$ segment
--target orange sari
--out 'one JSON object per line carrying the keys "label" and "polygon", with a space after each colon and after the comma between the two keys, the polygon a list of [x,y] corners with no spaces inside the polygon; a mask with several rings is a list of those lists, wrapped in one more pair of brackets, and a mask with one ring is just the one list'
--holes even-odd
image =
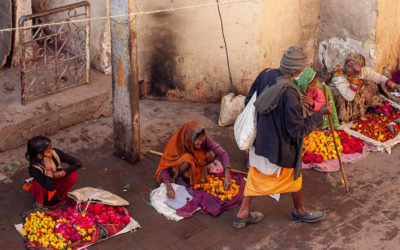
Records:
{"label": "orange sari", "polygon": [[168,142],[156,172],[155,177],[158,182],[161,182],[160,173],[165,169],[171,168],[174,173],[173,179],[178,175],[179,171],[179,167],[182,163],[187,162],[190,164],[189,172],[190,178],[190,184],[192,185],[200,183],[205,178],[206,174],[206,170],[205,165],[206,155],[205,150],[197,150],[193,148],[193,143],[195,139],[195,135],[203,129],[199,122],[195,121],[189,121],[184,124],[170,139]]}

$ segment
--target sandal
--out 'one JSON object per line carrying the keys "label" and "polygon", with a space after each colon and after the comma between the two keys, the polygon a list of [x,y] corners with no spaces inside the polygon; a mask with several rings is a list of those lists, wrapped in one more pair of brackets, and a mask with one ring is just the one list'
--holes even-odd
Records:
{"label": "sandal", "polygon": [[263,213],[256,211],[258,212],[250,212],[248,217],[246,218],[241,218],[235,217],[233,222],[233,226],[238,229],[243,228],[248,224],[252,223],[256,223],[262,220],[264,217]]}

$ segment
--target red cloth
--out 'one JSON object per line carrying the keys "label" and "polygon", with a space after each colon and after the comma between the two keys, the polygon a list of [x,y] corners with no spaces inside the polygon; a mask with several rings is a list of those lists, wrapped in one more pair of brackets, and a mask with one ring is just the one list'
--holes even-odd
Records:
{"label": "red cloth", "polygon": [[314,107],[310,108],[311,110],[315,111],[319,111],[321,108],[325,103],[325,98],[323,93],[321,89],[317,86],[312,92],[307,92],[306,95],[311,97],[314,101]]}
{"label": "red cloth", "polygon": [[[76,182],[78,176],[76,171],[74,171],[69,174],[69,175],[64,177],[57,180],[56,181],[56,194],[63,199],[67,198],[67,193],[71,190],[73,186]],[[45,197],[50,197],[49,193],[51,192],[41,186],[38,181],[35,180],[32,185],[30,191],[38,203],[43,204],[45,200]]]}

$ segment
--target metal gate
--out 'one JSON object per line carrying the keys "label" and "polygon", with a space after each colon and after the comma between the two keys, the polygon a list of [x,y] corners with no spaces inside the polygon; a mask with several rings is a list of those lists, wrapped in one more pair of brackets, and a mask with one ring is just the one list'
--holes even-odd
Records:
{"label": "metal gate", "polygon": [[[90,82],[90,21],[72,22],[73,20],[86,19],[90,18],[90,6],[89,2],[85,1],[30,15],[22,16],[19,20],[19,27],[22,28],[19,33],[20,68],[21,72],[21,101],[23,105],[29,100],[65,89]],[[40,26],[35,28],[27,26],[31,26],[63,22],[62,24],[46,26]]]}

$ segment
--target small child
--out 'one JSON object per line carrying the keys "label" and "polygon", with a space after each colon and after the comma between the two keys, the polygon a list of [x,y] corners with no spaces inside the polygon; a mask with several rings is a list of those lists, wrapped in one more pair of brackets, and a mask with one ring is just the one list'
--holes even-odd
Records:
{"label": "small child", "polygon": [[[303,105],[304,115],[309,116],[316,112],[320,110],[325,103],[325,97],[323,92],[324,88],[322,84],[319,81],[315,71],[311,67],[306,67],[299,79],[295,80],[294,81],[298,87],[301,94],[301,101]],[[331,115],[334,128],[335,127],[339,127],[339,122],[335,104],[331,90],[328,87],[326,87],[328,100],[332,105],[332,111]],[[323,116],[323,122],[322,129],[330,128],[329,120],[327,116]]]}
{"label": "small child", "polygon": [[[27,146],[26,158],[29,162],[29,174],[34,180],[29,190],[36,200],[36,204],[38,208],[45,206],[51,206],[67,198],[67,193],[70,191],[77,180],[77,174],[76,170],[81,167],[81,162],[71,156],[56,148],[52,148],[52,144],[49,138],[42,136],[35,136],[28,141]],[[66,162],[69,166],[65,168],[61,167],[61,162]]]}
{"label": "small child", "polygon": [[323,93],[321,89],[317,86],[318,78],[319,77],[315,76],[314,77],[308,84],[307,88],[305,92],[301,97],[303,103],[307,104],[307,108],[312,111],[317,111],[321,109],[321,108],[325,103],[325,98]]}

